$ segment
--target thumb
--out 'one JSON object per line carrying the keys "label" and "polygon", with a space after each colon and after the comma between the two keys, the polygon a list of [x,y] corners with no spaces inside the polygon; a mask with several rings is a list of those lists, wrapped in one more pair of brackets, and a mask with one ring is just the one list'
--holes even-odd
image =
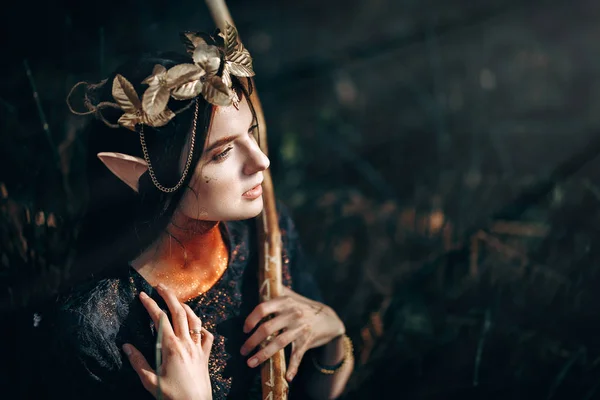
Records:
{"label": "thumb", "polygon": [[156,391],[158,380],[157,376],[140,351],[130,344],[123,344],[123,351],[127,356],[131,365],[138,375],[145,389],[154,395]]}

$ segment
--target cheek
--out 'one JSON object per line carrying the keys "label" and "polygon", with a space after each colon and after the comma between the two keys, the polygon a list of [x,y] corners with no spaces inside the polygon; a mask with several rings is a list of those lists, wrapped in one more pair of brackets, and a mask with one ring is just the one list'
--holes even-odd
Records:
{"label": "cheek", "polygon": [[196,185],[200,201],[205,204],[220,207],[238,196],[240,182],[237,176],[235,168],[229,168],[225,165],[221,165],[222,168],[205,168],[199,176]]}

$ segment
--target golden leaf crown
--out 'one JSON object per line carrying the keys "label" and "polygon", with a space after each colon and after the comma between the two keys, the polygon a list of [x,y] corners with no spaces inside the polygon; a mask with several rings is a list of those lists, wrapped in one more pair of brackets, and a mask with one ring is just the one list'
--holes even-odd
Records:
{"label": "golden leaf crown", "polygon": [[[231,74],[238,77],[249,77],[254,76],[251,56],[238,39],[237,30],[227,22],[225,33],[220,32],[215,39],[205,34],[196,32],[185,32],[180,35],[189,53],[192,57],[193,63],[178,64],[168,69],[161,65],[156,65],[151,75],[141,83],[149,85],[140,100],[132,85],[126,78],[119,74],[113,80],[112,93],[113,97],[124,113],[118,120],[119,125],[134,131],[136,123],[157,127],[166,125],[176,114],[166,107],[171,97],[177,100],[190,100],[201,94],[207,102],[220,106],[238,105],[239,101],[236,93],[232,88]],[[222,41],[221,46],[217,40]]]}
{"label": "golden leaf crown", "polygon": [[[202,95],[207,102],[219,106],[233,105],[238,107],[239,99],[236,92],[232,88],[231,76],[244,77],[255,76],[252,65],[252,56],[238,39],[238,31],[231,25],[226,23],[225,32],[219,32],[214,37],[201,32],[184,32],[180,36],[193,62],[179,64],[167,69],[159,64],[155,65],[151,75],[141,82],[149,86],[140,99],[133,85],[123,75],[117,74],[112,82],[112,95],[116,103],[104,102],[94,105],[86,95],[84,102],[88,112],[77,112],[72,108],[69,100],[75,89],[81,84],[86,84],[89,90],[105,85],[106,80],[96,85],[92,85],[82,81],[73,87],[67,99],[68,106],[74,114],[83,115],[94,113],[109,126],[115,128],[121,126],[134,131],[137,124],[159,127],[166,125],[175,115],[185,109],[174,112],[167,107],[170,98],[178,100],[190,100]],[[116,124],[109,122],[102,116],[101,109],[106,107],[122,109],[123,113]]]}

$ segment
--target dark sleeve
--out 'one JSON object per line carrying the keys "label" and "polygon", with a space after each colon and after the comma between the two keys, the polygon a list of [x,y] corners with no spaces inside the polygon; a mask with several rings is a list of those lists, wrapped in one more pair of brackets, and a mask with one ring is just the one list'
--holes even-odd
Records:
{"label": "dark sleeve", "polygon": [[73,310],[58,312],[52,322],[53,331],[49,343],[47,366],[47,373],[44,382],[50,398],[73,399],[113,399],[122,398],[122,394],[117,389],[116,372],[120,367],[120,359],[114,354],[115,350],[107,341],[98,328],[83,315]]}
{"label": "dark sleeve", "polygon": [[277,205],[280,217],[280,227],[282,235],[282,243],[284,254],[287,259],[292,282],[292,289],[303,296],[312,299],[316,301],[323,302],[322,294],[314,276],[315,266],[313,262],[305,253],[302,247],[299,236],[288,209],[280,202]]}

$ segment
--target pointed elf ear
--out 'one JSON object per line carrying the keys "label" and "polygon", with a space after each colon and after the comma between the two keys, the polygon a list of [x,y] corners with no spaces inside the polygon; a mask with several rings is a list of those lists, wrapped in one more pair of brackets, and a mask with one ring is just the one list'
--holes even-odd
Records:
{"label": "pointed elf ear", "polygon": [[106,152],[102,152],[97,154],[98,157],[111,172],[136,192],[139,192],[139,179],[148,169],[147,163],[143,159],[122,153]]}

